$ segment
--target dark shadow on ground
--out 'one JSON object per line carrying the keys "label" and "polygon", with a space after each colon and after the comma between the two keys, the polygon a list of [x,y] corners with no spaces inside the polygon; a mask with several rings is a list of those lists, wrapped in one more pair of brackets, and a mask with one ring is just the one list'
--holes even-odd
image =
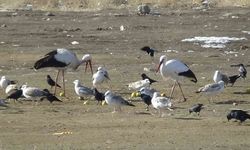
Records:
{"label": "dark shadow on ground", "polygon": [[250,104],[250,101],[242,100],[237,101],[239,100],[226,100],[228,101],[215,102],[215,104],[234,104],[232,103],[241,104]]}

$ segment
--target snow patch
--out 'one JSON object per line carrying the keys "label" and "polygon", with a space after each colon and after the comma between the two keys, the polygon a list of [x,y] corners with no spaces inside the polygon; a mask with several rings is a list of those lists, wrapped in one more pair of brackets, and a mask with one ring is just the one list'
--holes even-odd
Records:
{"label": "snow patch", "polygon": [[213,36],[209,37],[202,37],[199,36],[191,38],[183,39],[182,42],[191,42],[200,43],[201,47],[208,48],[225,48],[227,43],[231,43],[229,42],[233,41],[248,40],[244,37],[240,38],[234,37],[217,37]]}

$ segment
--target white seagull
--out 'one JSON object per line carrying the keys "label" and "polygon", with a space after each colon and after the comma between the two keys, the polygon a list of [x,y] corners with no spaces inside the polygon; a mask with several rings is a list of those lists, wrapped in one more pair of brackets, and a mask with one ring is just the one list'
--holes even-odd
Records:
{"label": "white seagull", "polygon": [[18,90],[18,86],[15,84],[11,84],[7,86],[5,90],[5,93],[8,95],[14,91]]}
{"label": "white seagull", "polygon": [[105,94],[105,100],[108,105],[114,106],[114,110],[113,113],[116,112],[116,109],[121,112],[121,106],[136,106],[130,103],[120,96],[116,95],[110,91],[107,91]]}
{"label": "white seagull", "polygon": [[[212,100],[212,96],[215,95],[219,94],[220,93],[224,90],[224,81],[220,81],[217,83],[208,84],[203,87],[199,88],[197,92],[195,93],[203,93],[209,96],[211,96],[211,98]],[[210,104],[210,99],[209,102]]]}
{"label": "white seagull", "polygon": [[2,76],[0,82],[0,87],[5,90],[7,86],[11,84],[15,84],[17,82],[13,81],[12,81],[6,78],[6,76]]}
{"label": "white seagull", "polygon": [[150,87],[150,83],[149,79],[143,79],[145,80],[141,80],[134,82],[130,83],[129,82],[128,87],[130,91],[131,89],[139,91],[141,88],[146,87]]}
{"label": "white seagull", "polygon": [[36,87],[30,87],[26,85],[22,85],[21,90],[22,88],[23,94],[23,96],[28,99],[30,100],[37,101],[35,100],[40,100],[45,97],[46,97],[47,93],[47,92]]}
{"label": "white seagull", "polygon": [[224,83],[226,86],[229,82],[229,77],[226,75],[221,73],[220,71],[216,70],[213,77],[214,82],[217,83],[222,80],[223,82],[224,80]]}
{"label": "white seagull", "polygon": [[158,96],[161,95],[157,92],[154,92],[153,96],[151,100],[152,105],[154,108],[159,110],[159,114],[161,114],[161,110],[166,109],[166,108],[172,111],[171,107],[172,107],[171,99],[164,97]]}
{"label": "white seagull", "polygon": [[169,78],[173,80],[174,80],[174,84],[171,91],[170,97],[172,97],[173,92],[175,88],[176,84],[177,83],[181,91],[182,95],[184,99],[185,102],[186,100],[186,99],[183,92],[180,83],[178,82],[182,80],[185,78],[189,78],[192,82],[196,83],[197,81],[197,79],[195,75],[190,69],[187,65],[180,61],[175,59],[172,59],[167,61],[167,57],[164,55],[163,54],[160,58],[159,65],[157,69],[157,73],[160,69],[161,76],[165,79],[167,79]]}
{"label": "white seagull", "polygon": [[[65,93],[65,88],[64,75],[64,71],[68,68],[72,68],[70,69],[76,70],[81,64],[86,63],[86,65],[85,72],[89,64],[92,73],[93,75],[91,59],[92,61],[92,59],[90,55],[88,54],[84,55],[81,60],[78,59],[75,53],[69,50],[63,48],[59,48],[56,50],[52,51],[48,53],[42,58],[35,62],[34,67],[34,69],[38,70],[39,69],[49,67],[53,67],[58,69],[58,71],[55,82],[57,83],[58,81],[58,76],[61,71],[62,73],[63,83],[64,95]],[[54,93],[55,95],[56,93],[56,87]]]}
{"label": "white seagull", "polygon": [[82,85],[81,84],[79,80],[76,80],[72,83],[74,83],[74,86],[75,92],[79,97],[84,98],[84,96],[90,96],[94,95],[93,90],[90,88],[86,87]]}
{"label": "white seagull", "polygon": [[93,80],[92,82],[94,87],[95,87],[99,84],[103,83],[105,81],[110,80],[110,78],[108,72],[105,68],[101,67],[98,67],[97,72],[93,74],[92,78]]}

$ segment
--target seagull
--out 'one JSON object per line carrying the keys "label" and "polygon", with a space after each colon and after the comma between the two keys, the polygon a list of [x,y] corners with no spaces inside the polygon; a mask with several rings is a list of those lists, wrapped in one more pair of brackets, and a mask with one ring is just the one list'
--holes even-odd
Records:
{"label": "seagull", "polygon": [[36,100],[41,100],[43,98],[47,96],[47,92],[44,91],[36,87],[28,87],[27,85],[23,85],[21,88],[22,92],[23,92],[23,96],[28,99],[35,101]]}
{"label": "seagull", "polygon": [[228,113],[227,117],[228,121],[232,119],[240,120],[240,123],[244,122],[245,120],[250,119],[250,115],[246,112],[248,111],[238,110],[232,110]]}
{"label": "seagull", "polygon": [[42,102],[45,98],[46,99],[51,103],[55,101],[59,102],[63,102],[54,95],[50,93],[48,89],[45,89],[42,91],[46,92],[46,97],[42,97],[41,100]]}
{"label": "seagull", "polygon": [[[13,91],[10,93],[9,94],[6,98],[7,99],[14,99],[15,101],[13,102],[18,101],[18,99],[22,97],[23,93],[22,89],[15,89],[17,90]],[[19,100],[19,102],[20,102],[20,101]]]}
{"label": "seagull", "polygon": [[9,107],[5,101],[4,99],[0,99],[0,106],[3,107]]}
{"label": "seagull", "polygon": [[[218,83],[214,83],[208,84],[203,87],[199,88],[197,92],[196,90],[196,93],[205,93],[207,95],[211,95],[209,96],[214,95],[221,93],[224,89],[224,81],[219,81]],[[212,100],[212,97],[211,98]],[[209,101],[210,103],[210,100]]]}
{"label": "seagull", "polygon": [[90,96],[94,95],[93,90],[90,88],[86,87],[82,85],[81,84],[79,80],[76,80],[73,82],[74,84],[75,93],[79,96],[83,98],[85,96]]}
{"label": "seagull", "polygon": [[152,79],[149,77],[144,73],[142,75],[141,73],[142,80],[149,79],[150,83],[151,84],[158,81],[155,81],[157,80]]}
{"label": "seagull", "polygon": [[159,114],[161,114],[161,110],[166,108],[172,111],[171,106],[172,108],[172,104],[170,99],[166,97],[162,97],[158,95],[160,94],[158,92],[154,92],[153,96],[151,100],[152,105],[154,108],[159,110]]}
{"label": "seagull", "polygon": [[247,71],[244,65],[243,64],[239,64],[239,69],[238,70],[240,75],[244,80],[246,78],[247,72]]}
{"label": "seagull", "polygon": [[172,59],[167,61],[167,57],[164,55],[163,54],[160,58],[159,65],[156,72],[158,72],[160,69],[161,76],[165,79],[172,78],[170,79],[174,80],[174,84],[171,91],[170,97],[172,97],[173,92],[175,88],[176,84],[177,83],[181,91],[182,95],[184,99],[185,102],[186,100],[186,99],[182,90],[181,86],[179,82],[180,81],[184,78],[189,78],[192,82],[196,83],[197,81],[197,79],[195,75],[189,68],[187,65],[180,61],[175,59]]}
{"label": "seagull", "polygon": [[223,82],[224,80],[224,83],[226,86],[229,82],[229,77],[226,75],[221,73],[220,71],[216,70],[213,77],[214,82],[217,83],[222,80]]}
{"label": "seagull", "polygon": [[141,50],[146,52],[152,57],[154,57],[154,54],[156,50],[149,47],[149,46],[145,46],[141,48]]}
{"label": "seagull", "polygon": [[94,73],[92,77],[93,81],[92,82],[94,87],[95,87],[99,84],[103,83],[105,81],[110,80],[109,75],[106,69],[102,67],[98,67],[98,69],[96,73]]}
{"label": "seagull", "polygon": [[53,86],[56,86],[60,88],[62,87],[56,83],[55,82],[50,76],[51,75],[47,75],[47,83],[51,86],[51,90]]}
{"label": "seagull", "polygon": [[[89,64],[92,74],[93,74],[91,61],[92,59],[90,55],[88,54],[84,55],[81,60],[78,59],[75,53],[69,50],[63,48],[59,48],[56,50],[54,50],[48,53],[42,58],[35,62],[34,67],[35,70],[42,69],[40,68],[52,67],[58,69],[58,71],[55,82],[57,83],[59,73],[62,72],[63,84],[64,94],[65,92],[65,86],[64,77],[64,73],[67,68],[72,68],[70,69],[76,70],[81,64],[86,63],[85,72],[86,72],[87,67]],[[54,95],[56,94],[56,88],[55,86]]]}
{"label": "seagull", "polygon": [[146,80],[141,80],[134,82],[128,84],[129,91],[130,89],[131,91],[131,89],[139,91],[142,87],[150,87],[150,83],[149,79],[144,79]]}
{"label": "seagull", "polygon": [[115,94],[108,90],[105,94],[105,100],[108,105],[114,106],[114,110],[113,113],[115,113],[117,108],[121,113],[121,106],[134,106],[132,107],[136,106],[130,103],[120,96],[119,95],[115,95]]}
{"label": "seagull", "polygon": [[199,116],[200,114],[201,109],[203,109],[203,104],[198,103],[198,104],[193,105],[190,109],[189,107],[189,113],[191,114],[193,112],[197,113]]}
{"label": "seagull", "polygon": [[97,105],[98,105],[100,101],[101,103],[104,99],[105,101],[105,95],[97,90],[98,89],[94,88],[93,91],[94,96],[97,101],[98,101]]}
{"label": "seagull", "polygon": [[15,84],[11,84],[7,86],[5,90],[5,93],[8,95],[14,91],[16,91],[18,88],[19,87]]}
{"label": "seagull", "polygon": [[6,78],[6,76],[2,76],[0,82],[0,86],[2,89],[6,89],[7,86],[11,84],[16,84],[16,81],[13,81]]}

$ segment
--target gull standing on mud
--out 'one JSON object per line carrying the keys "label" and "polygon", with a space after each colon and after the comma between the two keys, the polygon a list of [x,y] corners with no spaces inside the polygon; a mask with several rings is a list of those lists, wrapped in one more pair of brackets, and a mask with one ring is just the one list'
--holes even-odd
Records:
{"label": "gull standing on mud", "polygon": [[131,89],[139,91],[141,88],[146,87],[150,87],[150,80],[148,79],[143,79],[145,80],[141,80],[134,82],[130,83],[129,82],[128,87],[130,91]]}
{"label": "gull standing on mud", "polygon": [[[64,73],[67,68],[72,68],[70,69],[76,70],[81,64],[86,63],[85,73],[86,71],[88,63],[89,65],[92,73],[93,75],[91,59],[92,61],[92,59],[90,55],[88,54],[84,55],[81,60],[78,59],[75,53],[69,50],[63,48],[59,48],[59,49],[52,51],[48,53],[42,58],[35,62],[34,67],[34,69],[38,70],[39,69],[48,67],[52,67],[58,69],[58,71],[55,82],[58,83],[58,76],[61,71],[62,73],[63,87],[64,93],[65,95],[65,86]],[[55,86],[54,94],[56,94],[56,88]]]}
{"label": "gull standing on mud", "polygon": [[8,85],[12,84],[16,84],[16,81],[13,81],[6,78],[6,76],[2,76],[0,82],[0,87],[5,90]]}
{"label": "gull standing on mud", "polygon": [[229,82],[229,77],[227,75],[223,74],[218,70],[216,70],[213,77],[214,82],[217,83],[222,80],[223,82],[224,80],[224,84],[227,85]]}
{"label": "gull standing on mud", "polygon": [[[218,83],[214,83],[205,85],[205,86],[198,89],[199,90],[195,92],[198,93],[203,93],[209,96],[211,96],[211,98],[210,98],[212,101],[212,96],[215,95],[219,94],[220,93],[224,90],[224,81],[219,81]],[[209,102],[210,103],[210,99]]]}
{"label": "gull standing on mud", "polygon": [[171,106],[172,108],[172,104],[170,99],[166,97],[162,97],[158,95],[161,95],[157,92],[154,92],[153,96],[151,100],[152,105],[155,109],[159,110],[159,114],[161,115],[161,110],[166,109],[166,108],[172,111]]}
{"label": "gull standing on mud", "polygon": [[36,87],[29,87],[26,85],[22,85],[21,89],[23,93],[23,96],[27,99],[34,101],[41,100],[42,98],[47,96],[47,92],[40,89]]}
{"label": "gull standing on mud", "polygon": [[101,84],[105,81],[110,80],[110,78],[108,72],[105,68],[101,67],[98,67],[97,72],[93,74],[92,78],[93,80],[92,82],[94,87],[95,87],[100,84]]}
{"label": "gull standing on mud", "polygon": [[177,83],[181,91],[182,95],[184,99],[185,102],[186,100],[186,99],[183,92],[180,83],[178,82],[184,79],[182,78],[189,78],[192,82],[196,83],[197,81],[197,79],[195,75],[190,69],[187,65],[180,61],[175,59],[172,59],[167,61],[167,57],[164,55],[163,54],[160,58],[159,65],[156,72],[158,72],[160,69],[161,76],[165,79],[172,78],[170,79],[174,80],[174,84],[171,91],[170,97],[172,97],[172,95],[174,91],[176,84]]}
{"label": "gull standing on mud", "polygon": [[79,80],[75,80],[74,83],[73,81],[74,85],[75,92],[79,97],[84,98],[86,96],[93,96],[94,94],[92,89],[84,86],[82,85],[81,84]]}
{"label": "gull standing on mud", "polygon": [[113,113],[114,113],[118,110],[120,113],[121,111],[121,106],[134,106],[132,107],[136,106],[130,103],[120,96],[116,95],[110,91],[107,91],[105,94],[105,100],[108,105],[114,106],[114,110]]}

